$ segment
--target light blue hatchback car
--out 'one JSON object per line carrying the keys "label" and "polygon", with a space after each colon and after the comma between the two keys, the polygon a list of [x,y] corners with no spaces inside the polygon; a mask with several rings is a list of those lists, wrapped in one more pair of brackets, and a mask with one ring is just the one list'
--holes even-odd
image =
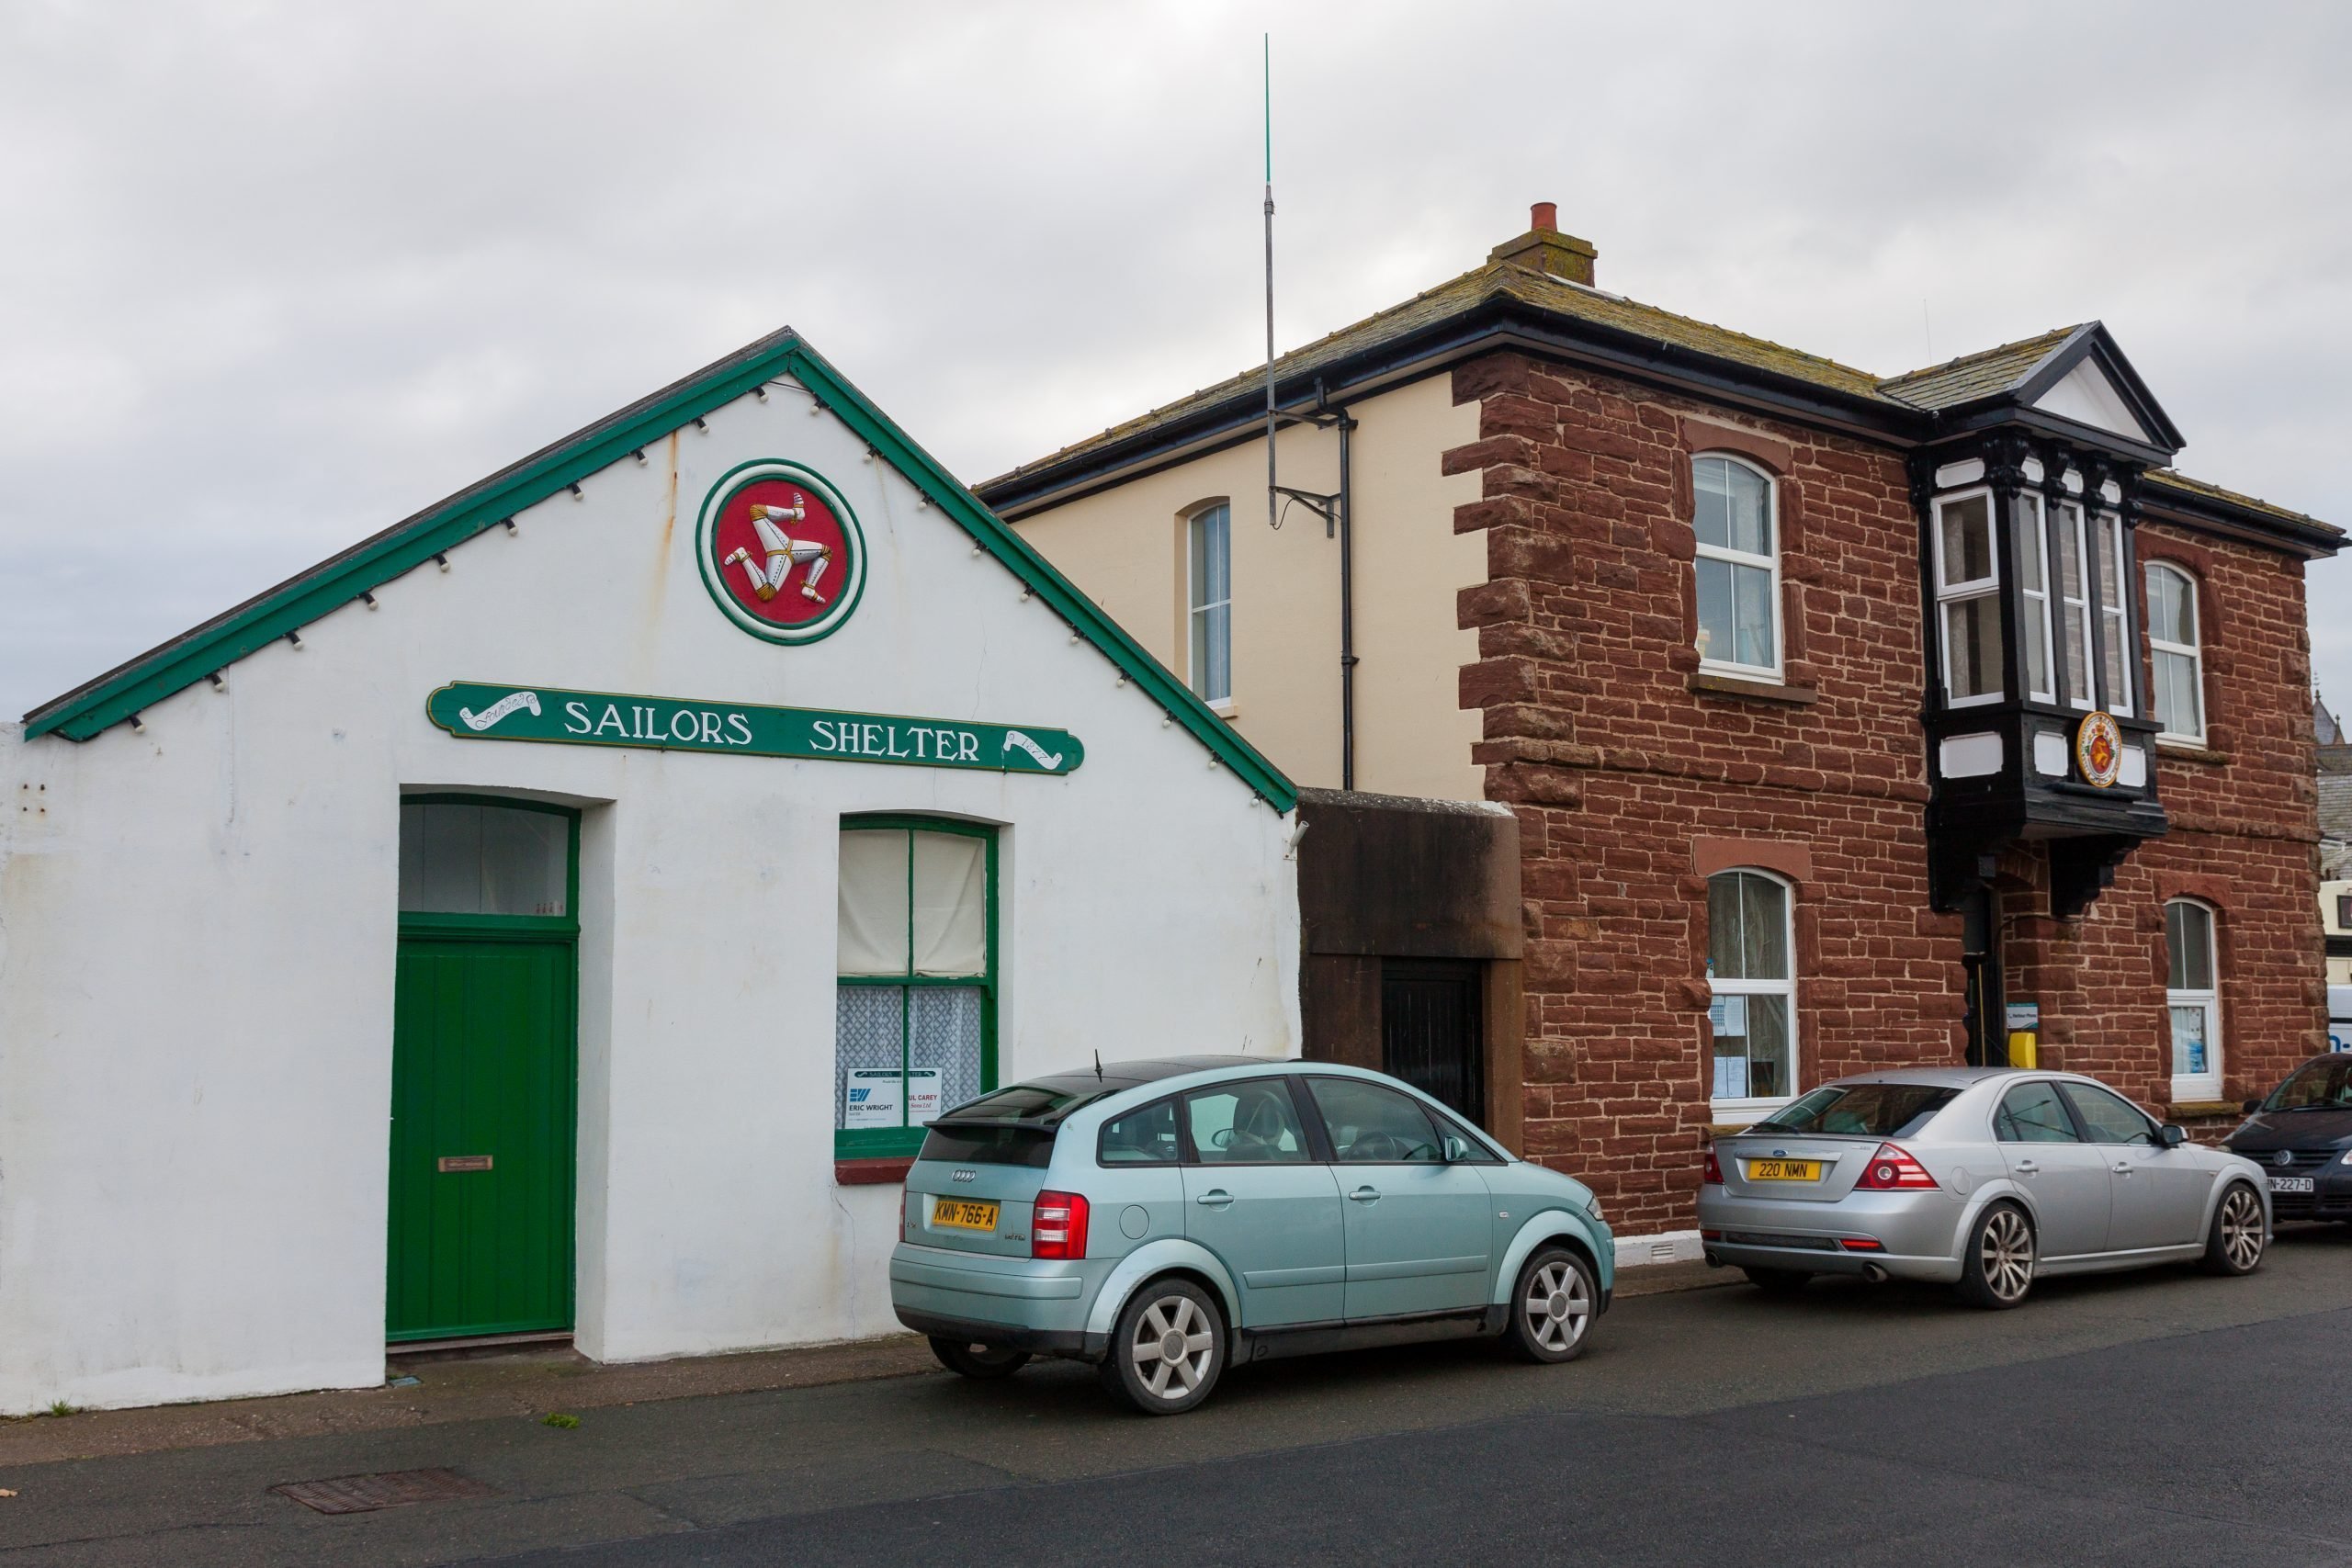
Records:
{"label": "light blue hatchback car", "polygon": [[1012,1086],[956,1108],[933,1122],[907,1181],[901,1235],[889,1265],[893,1305],[902,1324],[927,1336],[943,1364],[970,1378],[1007,1377],[1038,1353],[1093,1362],[1106,1389],[1147,1413],[1176,1415],[1205,1400],[1228,1362],[1457,1336],[1491,1335],[1531,1361],[1563,1362],[1581,1353],[1613,1290],[1613,1241],[1592,1192],[1578,1181],[1515,1158],[1430,1097],[1383,1075],[1335,1065],[1236,1056],[1196,1056],[1094,1066]]}

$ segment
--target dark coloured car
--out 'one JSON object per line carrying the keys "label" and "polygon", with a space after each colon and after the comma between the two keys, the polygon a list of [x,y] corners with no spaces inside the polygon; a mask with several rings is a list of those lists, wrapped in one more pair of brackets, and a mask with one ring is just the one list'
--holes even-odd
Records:
{"label": "dark coloured car", "polygon": [[2307,1060],[2267,1097],[2245,1102],[2248,1120],[2225,1141],[2226,1147],[2259,1165],[2268,1177],[2274,1219],[2280,1221],[2317,1219],[2352,1224],[2352,1052],[2334,1052]]}

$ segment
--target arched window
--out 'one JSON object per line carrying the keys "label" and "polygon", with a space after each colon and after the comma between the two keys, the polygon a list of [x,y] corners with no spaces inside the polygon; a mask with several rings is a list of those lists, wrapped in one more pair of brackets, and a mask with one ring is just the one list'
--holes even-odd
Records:
{"label": "arched window", "polygon": [[2170,1021],[2173,1097],[2176,1101],[2214,1100],[2220,1099],[2222,1076],[2216,922],[2212,908],[2194,899],[2175,898],[2165,906],[2168,964],[2166,999]]}
{"label": "arched window", "polygon": [[2145,569],[2148,626],[2153,662],[2154,713],[2162,725],[2160,739],[2204,744],[2206,731],[2202,690],[2201,640],[2195,581],[2177,567],[2153,561]]}
{"label": "arched window", "polygon": [[1713,991],[1710,1017],[1713,1049],[1711,1094],[1719,1121],[1751,1116],[1785,1101],[1795,1093],[1797,1064],[1792,887],[1778,876],[1750,868],[1720,872],[1709,879],[1709,979]]}
{"label": "arched window", "polygon": [[1223,705],[1231,703],[1231,575],[1229,504],[1220,501],[1193,513],[1187,521],[1190,682],[1194,693],[1211,705]]}
{"label": "arched window", "polygon": [[1751,678],[1780,679],[1782,669],[1777,515],[1774,481],[1761,469],[1737,457],[1710,453],[1693,460],[1694,525],[1697,546],[1697,646],[1702,666]]}

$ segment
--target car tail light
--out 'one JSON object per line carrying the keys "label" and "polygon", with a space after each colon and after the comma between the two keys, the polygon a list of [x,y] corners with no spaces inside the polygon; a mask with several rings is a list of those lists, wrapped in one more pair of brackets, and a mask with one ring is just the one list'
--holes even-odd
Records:
{"label": "car tail light", "polygon": [[1883,1243],[1876,1238],[1867,1237],[1840,1238],[1839,1245],[1845,1250],[1850,1252],[1881,1252],[1884,1250]]}
{"label": "car tail light", "polygon": [[1706,1152],[1702,1184],[1724,1185],[1724,1180],[1716,1152],[1711,1144]]}
{"label": "car tail light", "polygon": [[1718,1230],[1707,1230],[1702,1229],[1701,1234],[1702,1242],[1720,1242],[1723,1238],[1723,1233]]}
{"label": "car tail light", "polygon": [[1867,1190],[1936,1190],[1939,1185],[1934,1177],[1906,1151],[1893,1144],[1883,1144],[1869,1161],[1856,1188]]}
{"label": "car tail light", "polygon": [[1032,1219],[1032,1258],[1054,1259],[1082,1259],[1087,1254],[1090,1211],[1088,1200],[1081,1195],[1046,1190],[1036,1194]]}

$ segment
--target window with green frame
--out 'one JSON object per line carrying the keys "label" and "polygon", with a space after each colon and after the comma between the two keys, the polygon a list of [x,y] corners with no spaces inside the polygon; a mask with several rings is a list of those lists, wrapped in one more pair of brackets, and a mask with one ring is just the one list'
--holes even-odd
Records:
{"label": "window with green frame", "polygon": [[866,816],[843,818],[840,844],[835,1098],[836,1156],[874,1157],[912,1155],[922,1142],[922,1124],[951,1107],[996,1087],[998,903],[998,841],[993,828],[938,818]]}

